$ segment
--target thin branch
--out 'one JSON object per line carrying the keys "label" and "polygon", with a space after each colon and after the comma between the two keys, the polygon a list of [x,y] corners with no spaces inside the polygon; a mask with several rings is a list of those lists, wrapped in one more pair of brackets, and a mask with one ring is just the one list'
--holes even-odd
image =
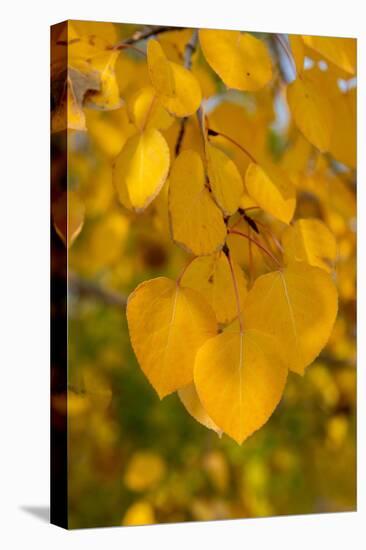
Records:
{"label": "thin branch", "polygon": [[192,59],[197,47],[198,37],[198,33],[197,29],[194,29],[192,33],[192,37],[191,38],[188,42],[185,47],[183,60],[184,64],[184,67],[190,70],[192,66]]}
{"label": "thin branch", "polygon": [[261,250],[267,254],[279,267],[282,267],[281,264],[277,258],[266,248],[262,245],[255,239],[246,234],[239,231],[233,230],[232,230],[227,231],[231,234],[235,234],[236,235],[241,236],[249,240],[254,244]]}
{"label": "thin branch", "polygon": [[244,148],[241,144],[229,136],[221,132],[218,132],[209,128],[208,131],[208,135],[211,136],[220,136],[226,139],[241,150],[254,164],[258,164],[256,160],[248,150]]}
{"label": "thin branch", "polygon": [[180,126],[178,135],[175,147],[175,154],[176,158],[179,155],[183,140],[188,117],[183,117],[180,122]]}
{"label": "thin branch", "polygon": [[[196,50],[198,38],[198,33],[197,29],[193,30],[191,39],[188,42],[185,47],[183,59],[184,63],[184,67],[190,70],[192,66],[192,57]],[[187,123],[188,117],[185,117],[181,119],[180,127],[176,143],[175,150],[175,156],[178,156],[181,148]]]}
{"label": "thin branch", "polygon": [[150,26],[147,28],[142,30],[138,30],[130,37],[116,44],[112,49],[119,50],[125,48],[127,44],[127,46],[146,39],[166,32],[186,30],[186,27],[164,26]]}
{"label": "thin branch", "polygon": [[228,261],[232,279],[233,283],[236,302],[238,315],[238,319],[240,328],[240,333],[243,334],[243,329],[244,329],[243,325],[242,312],[240,304],[240,299],[238,285],[230,253],[228,249],[227,248],[224,252],[226,256]]}
{"label": "thin branch", "polygon": [[69,290],[73,293],[81,297],[93,298],[103,302],[108,305],[116,306],[125,309],[127,302],[127,298],[124,296],[114,291],[108,289],[93,281],[81,277],[73,273],[69,273],[68,280],[69,286]]}

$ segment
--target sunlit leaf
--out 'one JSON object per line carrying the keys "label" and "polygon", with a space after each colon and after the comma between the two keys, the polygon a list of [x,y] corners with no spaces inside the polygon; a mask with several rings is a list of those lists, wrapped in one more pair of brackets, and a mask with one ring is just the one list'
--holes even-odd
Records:
{"label": "sunlit leaf", "polygon": [[163,277],[141,283],[129,297],[127,309],[127,316],[131,341],[138,360],[143,371],[161,398],[193,381],[193,367],[195,355],[200,346],[211,336],[216,333],[216,321],[213,311],[197,291],[188,288],[182,287],[173,280]]}
{"label": "sunlit leaf", "polygon": [[222,432],[211,419],[206,412],[203,407],[198,396],[197,392],[193,383],[185,387],[178,390],[178,395],[181,401],[188,412],[195,420],[204,426],[216,432],[217,432],[220,436]]}
{"label": "sunlit leaf", "polygon": [[290,261],[304,261],[314,266],[320,267],[326,271],[330,272],[336,258],[337,251],[335,239],[333,235],[324,223],[317,219],[298,219],[294,225],[286,228],[282,236],[282,242],[284,249],[285,257]]}
{"label": "sunlit leaf", "polygon": [[214,30],[199,30],[200,41],[203,52],[207,60],[210,65],[228,87],[240,90],[254,91],[260,89],[270,81],[272,77],[272,65],[270,55],[267,48],[263,42],[248,33],[242,33],[238,31]]}
{"label": "sunlit leaf", "polygon": [[159,43],[152,38],[148,43],[148,51],[147,49],[149,73],[151,81],[158,95],[162,105],[171,113],[179,117],[183,117],[191,115],[196,112],[200,105],[202,97],[201,90],[198,82],[193,73],[181,65],[168,60]]}
{"label": "sunlit leaf", "polygon": [[273,336],[282,350],[283,356],[289,368],[295,372],[303,374],[306,367],[316,358],[327,342],[331,332],[337,313],[337,292],[330,275],[323,270],[301,262],[294,262],[281,271],[272,272],[261,276],[256,280],[252,289],[248,292],[244,307],[245,327],[262,331]]}
{"label": "sunlit leaf", "polygon": [[208,255],[218,250],[223,245],[226,234],[226,229],[221,211],[211,197],[206,185],[204,170],[201,158],[196,152],[188,150],[181,153],[173,165],[170,178],[169,197],[169,209],[171,221],[172,235],[174,240],[196,255]]}
{"label": "sunlit leaf", "polygon": [[304,76],[300,79],[298,78],[287,87],[287,97],[290,109],[296,124],[305,137],[322,152],[329,151],[333,126],[333,114],[331,104],[326,94],[326,90],[321,90],[311,81]]}
{"label": "sunlit leaf", "polygon": [[277,405],[282,395],[287,375],[287,368],[281,358],[273,338],[255,330],[247,330],[242,332],[238,329],[224,332],[208,340],[198,351],[195,364],[194,379],[198,394],[206,410],[215,423],[226,433],[240,444],[267,421]]}
{"label": "sunlit leaf", "polygon": [[217,203],[226,215],[230,215],[236,212],[239,206],[242,195],[244,190],[241,176],[234,162],[222,151],[218,148],[210,144],[206,144],[207,165],[208,175],[211,189],[214,197]]}
{"label": "sunlit leaf", "polygon": [[285,223],[289,223],[293,216],[296,204],[296,196],[295,189],[291,182],[283,172],[278,168],[274,166],[266,166],[265,168],[260,165],[255,163],[251,163],[246,171],[245,182],[246,188],[251,198],[264,210]]}
{"label": "sunlit leaf", "polygon": [[323,56],[326,60],[330,61],[348,73],[355,74],[356,70],[356,65],[357,43],[355,39],[351,38],[332,37],[312,36],[302,36],[305,44]]}
{"label": "sunlit leaf", "polygon": [[134,124],[140,130],[152,128],[156,128],[159,130],[164,130],[170,127],[174,120],[174,119],[162,106],[153,87],[150,86],[140,89],[133,97],[131,101],[130,110]]}
{"label": "sunlit leaf", "polygon": [[[234,287],[228,259],[224,253],[220,251],[212,256],[205,256],[196,258],[189,266],[185,272],[181,283],[202,293],[202,294],[213,309],[219,322],[224,323],[230,322],[237,314],[237,307]],[[241,308],[244,302],[247,291],[247,282],[242,270],[234,260],[233,263],[234,273],[237,282]]]}
{"label": "sunlit leaf", "polygon": [[126,143],[114,164],[113,176],[119,199],[125,207],[139,211],[143,210],[156,196],[162,188],[168,174],[169,166],[169,150],[165,140],[158,130],[151,128],[130,138]]}

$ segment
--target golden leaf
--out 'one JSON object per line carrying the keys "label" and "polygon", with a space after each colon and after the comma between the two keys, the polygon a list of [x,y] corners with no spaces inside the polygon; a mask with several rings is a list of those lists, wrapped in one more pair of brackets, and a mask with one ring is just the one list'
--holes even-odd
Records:
{"label": "golden leaf", "polygon": [[205,184],[205,177],[202,160],[198,153],[187,149],[179,155],[173,165],[170,178],[169,197],[169,208],[173,240],[196,255],[208,255],[218,250],[223,245],[226,234],[226,228],[221,211],[214,202]]}
{"label": "golden leaf", "polygon": [[199,30],[200,43],[206,59],[210,65],[228,87],[246,91],[255,91],[266,85],[272,79],[272,64],[270,55],[267,48],[263,42],[248,33],[242,33],[238,31],[214,30]]}
{"label": "golden leaf", "polygon": [[211,189],[216,202],[226,215],[230,215],[236,212],[240,204],[240,200],[244,192],[242,179],[237,167],[230,157],[218,148],[210,144],[206,144],[207,165],[208,175]]}
{"label": "golden leaf", "polygon": [[224,332],[208,340],[198,351],[195,364],[194,377],[197,392],[205,409],[216,424],[226,433],[240,444],[267,421],[277,405],[283,393],[287,375],[287,368],[283,362],[276,346],[276,342],[269,335],[253,330],[246,330],[242,332],[238,329],[232,329]]}
{"label": "golden leaf", "polygon": [[127,308],[127,318],[132,345],[138,360],[143,371],[161,398],[192,382],[194,359],[198,348],[211,336],[215,334],[217,329],[215,316],[212,310],[199,293],[191,289],[182,287],[173,280],[164,277],[161,277],[141,283],[129,297]]}
{"label": "golden leaf", "polygon": [[323,270],[302,262],[294,262],[282,271],[271,272],[258,278],[248,293],[244,306],[244,319],[246,328],[262,331],[273,336],[282,350],[284,359],[292,371],[303,374],[306,367],[315,359],[326,344],[330,335],[337,313],[337,292],[330,276]]}
{"label": "golden leaf", "polygon": [[335,238],[326,225],[321,221],[317,219],[298,219],[293,226],[287,227],[282,235],[282,242],[284,249],[285,257],[288,262],[293,261],[304,261],[312,265],[323,269],[329,273],[331,270],[331,265],[335,262],[337,251]]}
{"label": "golden leaf", "polygon": [[[202,294],[213,309],[216,315],[217,320],[221,323],[226,323],[232,321],[237,314],[237,307],[234,287],[229,263],[228,259],[224,253],[220,251],[212,256],[204,256],[196,258],[189,266],[182,277],[182,284],[196,290]],[[234,272],[237,282],[241,308],[242,308],[247,292],[247,282],[242,270],[236,262],[232,260]]]}
{"label": "golden leaf", "polygon": [[151,128],[128,139],[121,152],[115,161],[113,169],[113,180],[121,203],[127,208],[142,211],[148,206],[160,191],[167,177],[169,168],[169,148],[164,138],[158,130]]}
{"label": "golden leaf", "polygon": [[198,422],[207,428],[212,430],[216,432],[221,436],[222,432],[211,419],[205,411],[199,398],[193,382],[187,386],[178,390],[178,394],[179,398],[186,409],[191,416]]}

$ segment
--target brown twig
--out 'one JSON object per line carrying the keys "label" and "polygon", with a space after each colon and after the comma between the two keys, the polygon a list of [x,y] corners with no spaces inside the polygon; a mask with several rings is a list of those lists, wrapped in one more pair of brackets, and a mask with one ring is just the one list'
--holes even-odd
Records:
{"label": "brown twig", "polygon": [[186,27],[164,26],[150,26],[143,30],[138,30],[130,37],[116,44],[112,49],[119,50],[124,48],[128,45],[134,44],[141,41],[146,39],[166,32],[186,30]]}
{"label": "brown twig", "polygon": [[280,268],[281,264],[277,258],[265,247],[255,239],[246,234],[239,231],[233,230],[229,230],[228,233],[236,235],[241,236],[249,240],[254,244],[261,250],[267,254]]}
{"label": "brown twig", "polygon": [[208,131],[208,135],[211,136],[220,136],[224,138],[240,149],[254,164],[258,164],[256,160],[248,150],[244,148],[241,144],[229,136],[221,132],[216,131],[209,128]]}
{"label": "brown twig", "polygon": [[124,296],[114,291],[107,289],[94,281],[83,278],[73,273],[69,273],[68,280],[69,290],[73,293],[81,297],[93,298],[103,302],[108,305],[116,306],[125,309],[127,302],[127,298]]}
{"label": "brown twig", "polygon": [[[191,38],[185,47],[183,59],[184,63],[184,67],[189,70],[192,66],[192,57],[196,50],[198,38],[198,33],[197,29],[194,29]],[[176,143],[175,150],[175,156],[178,156],[181,148],[187,123],[188,117],[185,117],[181,119],[180,127]]]}

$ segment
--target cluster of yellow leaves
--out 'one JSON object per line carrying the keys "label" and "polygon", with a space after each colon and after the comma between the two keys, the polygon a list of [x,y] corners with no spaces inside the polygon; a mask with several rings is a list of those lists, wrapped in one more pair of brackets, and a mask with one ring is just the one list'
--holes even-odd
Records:
{"label": "cluster of yellow leaves", "polygon": [[[66,40],[69,56],[66,102],[62,100],[54,118],[55,131],[62,129],[59,123],[67,107],[70,130],[86,130],[107,157],[116,197],[131,218],[153,210],[165,232],[169,231],[173,242],[191,255],[188,266],[176,281],[165,276],[142,282],[128,298],[127,315],[131,342],[141,368],[161,399],[176,390],[184,406],[197,421],[220,434],[224,432],[240,443],[266,422],[281,399],[289,370],[302,375],[328,342],[337,314],[337,292],[333,279],[338,250],[333,233],[339,219],[322,219],[306,215],[293,221],[297,205],[297,194],[313,183],[302,176],[316,147],[318,156],[327,153],[353,170],[356,162],[355,126],[356,120],[354,87],[342,92],[337,81],[354,76],[356,68],[354,40],[298,36],[280,44],[296,67],[296,79],[286,86],[280,83],[270,41],[237,31],[187,30],[162,33],[143,42],[147,57],[130,67],[131,59],[114,46],[118,42],[113,24],[100,36],[84,24],[71,23]],[[291,114],[288,149],[277,163],[266,149],[267,128],[273,120],[273,88],[279,87]],[[202,99],[215,94],[214,80],[219,78],[221,89],[235,89],[243,102],[254,96],[260,108],[252,114],[239,103],[222,101],[213,107]],[[54,215],[55,228],[70,245],[83,227],[83,208],[70,191],[69,236]],[[304,68],[307,56],[317,63],[312,69]],[[318,195],[327,193],[325,185],[310,192]],[[317,66],[320,60],[329,64],[326,71]],[[253,264],[260,265],[261,274],[253,273]],[[264,215],[250,217],[250,208]],[[106,110],[102,117],[94,109]]]}

